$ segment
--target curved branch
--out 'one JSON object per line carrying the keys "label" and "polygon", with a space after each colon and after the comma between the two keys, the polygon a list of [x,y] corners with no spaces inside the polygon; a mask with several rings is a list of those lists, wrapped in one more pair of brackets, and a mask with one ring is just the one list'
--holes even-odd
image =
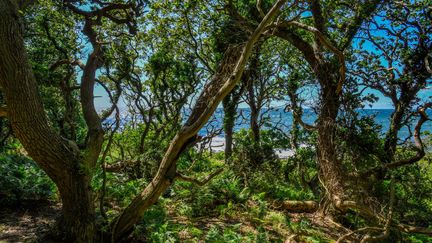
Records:
{"label": "curved branch", "polygon": [[310,44],[301,37],[293,32],[286,28],[286,26],[278,26],[277,30],[275,31],[275,35],[282,39],[286,40],[287,41],[295,47],[302,53],[304,57],[311,67],[315,67],[318,62],[317,58],[315,56],[314,50],[311,44]]}
{"label": "curved branch", "polygon": [[395,162],[384,164],[380,166],[371,169],[360,174],[361,177],[373,175],[381,171],[385,170],[392,169],[411,164],[415,163],[421,160],[425,155],[424,146],[421,137],[421,130],[422,126],[426,121],[430,120],[425,111],[432,106],[432,102],[431,102],[424,105],[418,109],[418,111],[420,118],[415,127],[414,132],[414,138],[416,154],[408,159],[403,159]]}
{"label": "curved branch", "polygon": [[[84,10],[74,5],[72,0],[65,0],[64,2],[65,6],[73,12],[84,17],[85,20],[83,30],[83,34],[88,37],[90,43],[93,49],[89,55],[85,64],[83,67],[83,74],[81,79],[80,100],[85,122],[88,128],[86,146],[86,162],[92,169],[96,164],[96,162],[101,151],[104,138],[104,132],[102,126],[102,120],[95,107],[94,98],[94,89],[96,81],[96,74],[98,69],[103,65],[104,59],[104,53],[102,43],[100,42],[98,34],[95,30],[95,26],[101,25],[101,18],[104,17],[109,19],[117,24],[126,24],[132,34],[135,30],[135,23],[134,21],[125,10],[134,10],[134,3],[129,3],[125,4],[119,3],[111,3],[107,4],[101,8],[91,11]],[[127,18],[121,19],[109,13],[116,10],[123,10]],[[110,113],[112,113],[114,109],[110,109]]]}
{"label": "curved branch", "polygon": [[208,176],[201,180],[183,175],[178,172],[177,171],[175,179],[180,179],[185,181],[193,183],[199,186],[203,186],[206,184],[215,177],[220,174],[223,170],[223,168],[219,168],[219,169],[208,175]]}
{"label": "curved branch", "polygon": [[24,41],[23,27],[18,19],[19,13],[16,5],[10,4],[14,1],[0,1],[0,39],[0,85],[5,96],[8,110],[3,109],[3,114],[7,114],[9,120],[12,126],[14,133],[28,153],[56,183],[59,183],[61,175],[70,176],[68,169],[73,167],[74,169],[79,160],[79,152],[75,143],[66,140],[59,136],[56,132],[50,125],[40,97],[37,88],[37,83],[29,61],[26,52]]}
{"label": "curved branch", "polygon": [[420,114],[420,118],[415,127],[414,132],[414,138],[416,154],[412,157],[407,159],[402,160],[387,164],[385,164],[386,169],[391,169],[399,167],[404,165],[411,164],[415,163],[421,159],[425,156],[424,146],[421,137],[421,130],[422,126],[425,122],[429,120],[429,119],[426,113],[426,109],[432,106],[432,103],[429,103],[419,108],[418,113]]}
{"label": "curved branch", "polygon": [[83,70],[85,66],[84,65],[80,60],[74,60],[72,61],[68,59],[63,59],[59,60],[50,66],[50,71],[54,71],[57,68],[62,65],[69,64],[73,66],[77,66],[82,70]]}
{"label": "curved branch", "polygon": [[326,38],[325,34],[316,28],[304,24],[296,21],[292,21],[287,24],[295,26],[308,31],[314,33],[326,48],[327,48],[336,55],[338,59],[341,66],[339,71],[340,73],[340,77],[336,90],[336,95],[340,95],[342,91],[343,85],[345,81],[346,72],[345,57],[343,53],[343,51],[341,51],[336,47]]}
{"label": "curved branch", "polygon": [[298,124],[302,126],[305,129],[309,131],[313,131],[317,130],[317,127],[309,124],[303,121],[300,115],[295,111],[293,111],[293,117]]}
{"label": "curved branch", "polygon": [[115,110],[118,110],[118,102],[119,102],[122,91],[122,89],[120,85],[120,82],[116,81],[115,82],[116,89],[116,93],[117,94],[113,95],[110,90],[105,83],[98,79],[96,79],[96,82],[103,87],[103,88],[108,95],[109,98],[112,106],[103,112],[101,120],[104,121],[109,117],[110,117]]}
{"label": "curved branch", "polygon": [[263,0],[257,0],[256,5],[256,7],[261,17],[264,17],[265,15],[265,14],[261,7],[262,1]]}

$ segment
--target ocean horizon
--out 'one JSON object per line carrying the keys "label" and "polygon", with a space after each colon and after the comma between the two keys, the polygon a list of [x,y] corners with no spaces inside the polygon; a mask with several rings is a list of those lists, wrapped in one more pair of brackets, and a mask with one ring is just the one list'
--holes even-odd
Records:
{"label": "ocean horizon", "polygon": [[[261,117],[264,119],[262,128],[263,130],[270,129],[275,126],[279,129],[287,133],[290,131],[292,123],[292,112],[286,111],[282,108],[267,108],[262,110]],[[369,108],[365,109],[358,109],[357,111],[361,117],[368,116],[373,117],[373,118],[378,126],[379,124],[382,137],[388,131],[390,123],[391,115],[394,109],[386,109]],[[210,130],[216,131],[221,130],[218,136],[223,137],[223,115],[224,113],[222,108],[218,108],[205,126],[200,130],[199,135],[204,136],[208,134]],[[238,131],[242,129],[249,129],[250,108],[237,108],[237,117],[235,124],[234,131]],[[304,109],[303,120],[312,125],[316,120],[317,117],[313,110],[307,108]],[[409,129],[405,126],[399,131],[399,138],[404,139],[410,135]],[[426,121],[422,127],[422,132],[427,131],[432,132],[432,121]],[[418,118],[415,118],[410,123],[412,131],[418,119]],[[432,111],[428,110],[427,114],[432,118]]]}

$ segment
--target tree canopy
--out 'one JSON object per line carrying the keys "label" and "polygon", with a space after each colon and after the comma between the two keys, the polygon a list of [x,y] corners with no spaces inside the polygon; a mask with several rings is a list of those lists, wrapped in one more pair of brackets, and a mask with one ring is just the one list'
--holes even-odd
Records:
{"label": "tree canopy", "polygon": [[[173,237],[167,230],[169,219],[183,214],[191,221],[200,216],[214,217],[250,218],[252,241],[307,241],[308,234],[320,241],[356,241],[367,242],[420,241],[432,236],[432,170],[430,160],[432,57],[432,2],[428,0],[404,1],[267,0],[181,1],[125,0],[106,1],[94,0],[7,0],[0,3],[0,173],[0,203],[22,201],[40,196],[62,204],[61,216],[48,236],[56,241],[89,242],[139,241],[140,228],[145,241],[182,241],[178,227]],[[205,237],[208,242],[244,241],[240,233],[220,236],[211,228]],[[286,217],[279,230],[267,231],[266,221],[271,213]],[[166,210],[165,222],[154,223],[156,210]],[[28,189],[33,172],[38,181],[33,193]],[[249,213],[242,216],[227,213],[243,207]],[[313,226],[304,232],[298,218]],[[372,110],[383,102],[387,101],[386,110]],[[338,229],[329,232],[329,221]],[[192,241],[204,240],[199,233]],[[212,147],[218,140],[222,149]],[[32,169],[25,173],[25,166]]]}

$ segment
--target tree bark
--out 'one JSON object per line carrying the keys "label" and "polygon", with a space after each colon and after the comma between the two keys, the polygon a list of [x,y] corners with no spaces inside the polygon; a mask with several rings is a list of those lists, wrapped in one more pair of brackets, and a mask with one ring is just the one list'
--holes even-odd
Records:
{"label": "tree bark", "polygon": [[12,126],[15,135],[20,141],[28,153],[48,175],[55,183],[59,189],[63,205],[63,226],[68,241],[83,242],[92,242],[95,230],[93,202],[89,185],[90,181],[82,161],[79,150],[75,143],[59,136],[49,125],[37,88],[37,84],[24,47],[23,28],[19,15],[17,2],[10,0],[0,1],[0,84],[5,95],[8,108],[8,118]]}
{"label": "tree bark", "polygon": [[235,113],[233,112],[228,108],[226,108],[225,111],[224,119],[225,119],[229,120],[224,123],[225,141],[225,158],[226,162],[232,155],[233,147],[233,132],[235,117]]}
{"label": "tree bark", "polygon": [[[227,160],[231,157],[233,148],[233,138],[235,122],[237,115],[237,110],[240,99],[245,87],[244,83],[241,83],[240,86],[235,89],[228,95],[224,98],[222,102],[224,110],[224,120],[225,146],[225,159]],[[239,81],[242,82],[244,81]]]}
{"label": "tree bark", "polygon": [[228,161],[232,154],[233,146],[233,129],[235,124],[236,114],[236,110],[237,106],[234,101],[233,98],[234,94],[230,93],[229,95],[224,98],[222,102],[224,111],[224,116],[223,125],[225,136],[225,160]]}
{"label": "tree bark", "polygon": [[218,105],[215,103],[211,106],[209,106],[213,97],[218,97],[221,101],[223,97],[216,96],[218,92],[223,86],[225,81],[231,77],[234,72],[237,61],[240,57],[242,53],[243,46],[237,46],[230,49],[225,53],[225,57],[211,82],[205,86],[204,90],[199,97],[193,110],[188,120],[181,130],[176,135],[172,140],[159,167],[158,171],[150,184],[144,190],[141,194],[134,198],[130,205],[123,212],[118,219],[113,222],[113,239],[116,241],[126,236],[132,231],[133,227],[141,218],[145,211],[157,201],[162,193],[173,183],[176,176],[176,162],[180,155],[196,138],[196,134],[209,118]]}
{"label": "tree bark", "polygon": [[394,158],[396,151],[398,137],[398,133],[401,127],[403,117],[405,114],[407,107],[403,102],[399,102],[401,103],[396,104],[395,111],[392,113],[391,118],[390,126],[389,130],[386,135],[385,140],[384,149],[387,155],[386,161],[390,162],[394,161]]}
{"label": "tree bark", "polygon": [[93,195],[92,191],[90,189],[90,178],[82,172],[76,171],[70,175],[65,176],[59,187],[60,183],[56,183],[58,187],[62,201],[62,216],[58,223],[58,227],[65,241],[82,242],[92,242],[96,234],[95,219],[95,213]]}
{"label": "tree bark", "polygon": [[338,75],[334,75],[337,71],[332,70],[330,62],[329,63],[321,64],[317,71],[317,76],[322,88],[320,100],[320,112],[318,116],[317,130],[318,136],[318,140],[317,155],[320,168],[320,177],[321,177],[327,194],[327,198],[331,201],[334,206],[339,207],[344,199],[344,179],[343,175],[342,164],[336,153],[336,120],[340,104],[339,95],[336,95]]}
{"label": "tree bark", "polygon": [[257,98],[255,94],[255,83],[259,80],[260,70],[259,72],[260,66],[259,60],[260,48],[258,44],[251,60],[249,70],[247,77],[246,76],[247,82],[247,96],[248,102],[250,109],[250,128],[252,132],[252,136],[254,144],[258,149],[260,142],[260,134],[259,117],[261,110],[258,104]]}

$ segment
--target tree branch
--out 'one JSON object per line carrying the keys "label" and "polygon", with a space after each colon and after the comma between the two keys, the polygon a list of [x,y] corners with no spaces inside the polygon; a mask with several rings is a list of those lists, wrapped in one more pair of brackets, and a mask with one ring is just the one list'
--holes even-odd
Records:
{"label": "tree branch", "polygon": [[262,0],[257,0],[256,5],[256,7],[261,17],[264,17],[265,15],[265,14],[261,7],[262,3]]}
{"label": "tree branch", "polygon": [[341,50],[345,50],[351,43],[352,40],[356,34],[357,34],[358,30],[366,19],[370,18],[377,8],[379,4],[383,0],[373,0],[362,4],[353,21],[346,27],[345,34],[344,42],[341,43],[340,48]]}
{"label": "tree branch", "polygon": [[323,33],[318,29],[304,24],[296,21],[292,21],[288,23],[288,24],[296,26],[300,28],[311,32],[315,34],[325,47],[335,54],[337,57],[341,66],[339,71],[340,73],[340,77],[336,90],[336,95],[340,95],[342,91],[343,83],[345,82],[346,70],[345,61],[345,57],[342,51],[341,51],[330,42],[326,37],[324,33]]}
{"label": "tree branch", "polygon": [[325,37],[327,34],[327,30],[325,25],[325,21],[322,10],[320,0],[310,0],[309,3],[311,7],[312,16],[313,16],[316,29],[322,33]]}
{"label": "tree branch", "polygon": [[311,67],[315,67],[317,65],[318,61],[315,55],[313,47],[307,42],[304,40],[298,35],[287,29],[287,26],[278,26],[278,27],[274,33],[278,37],[287,41],[293,45],[295,47],[302,53],[304,57]]}
{"label": "tree branch", "polygon": [[421,129],[423,124],[429,119],[426,113],[426,109],[432,106],[432,103],[429,103],[419,108],[418,113],[420,114],[420,118],[415,127],[414,132],[414,139],[415,145],[416,155],[410,158],[397,161],[392,163],[386,164],[383,166],[387,169],[391,169],[410,164],[417,162],[422,159],[425,155],[424,146],[421,137]]}
{"label": "tree branch", "polygon": [[401,166],[412,164],[417,162],[421,160],[425,155],[424,146],[421,137],[421,130],[422,126],[426,121],[430,120],[425,111],[432,106],[432,102],[431,102],[424,105],[418,109],[418,111],[420,118],[415,127],[414,132],[414,138],[416,154],[408,159],[404,159],[391,163],[384,164],[364,172],[359,176],[367,176],[372,175],[380,171],[385,170],[397,168]]}
{"label": "tree branch", "polygon": [[208,175],[208,176],[201,180],[183,175],[178,172],[176,174],[176,179],[178,179],[193,183],[199,186],[203,186],[206,184],[216,176],[220,174],[223,170],[223,168],[219,168],[219,169]]}

